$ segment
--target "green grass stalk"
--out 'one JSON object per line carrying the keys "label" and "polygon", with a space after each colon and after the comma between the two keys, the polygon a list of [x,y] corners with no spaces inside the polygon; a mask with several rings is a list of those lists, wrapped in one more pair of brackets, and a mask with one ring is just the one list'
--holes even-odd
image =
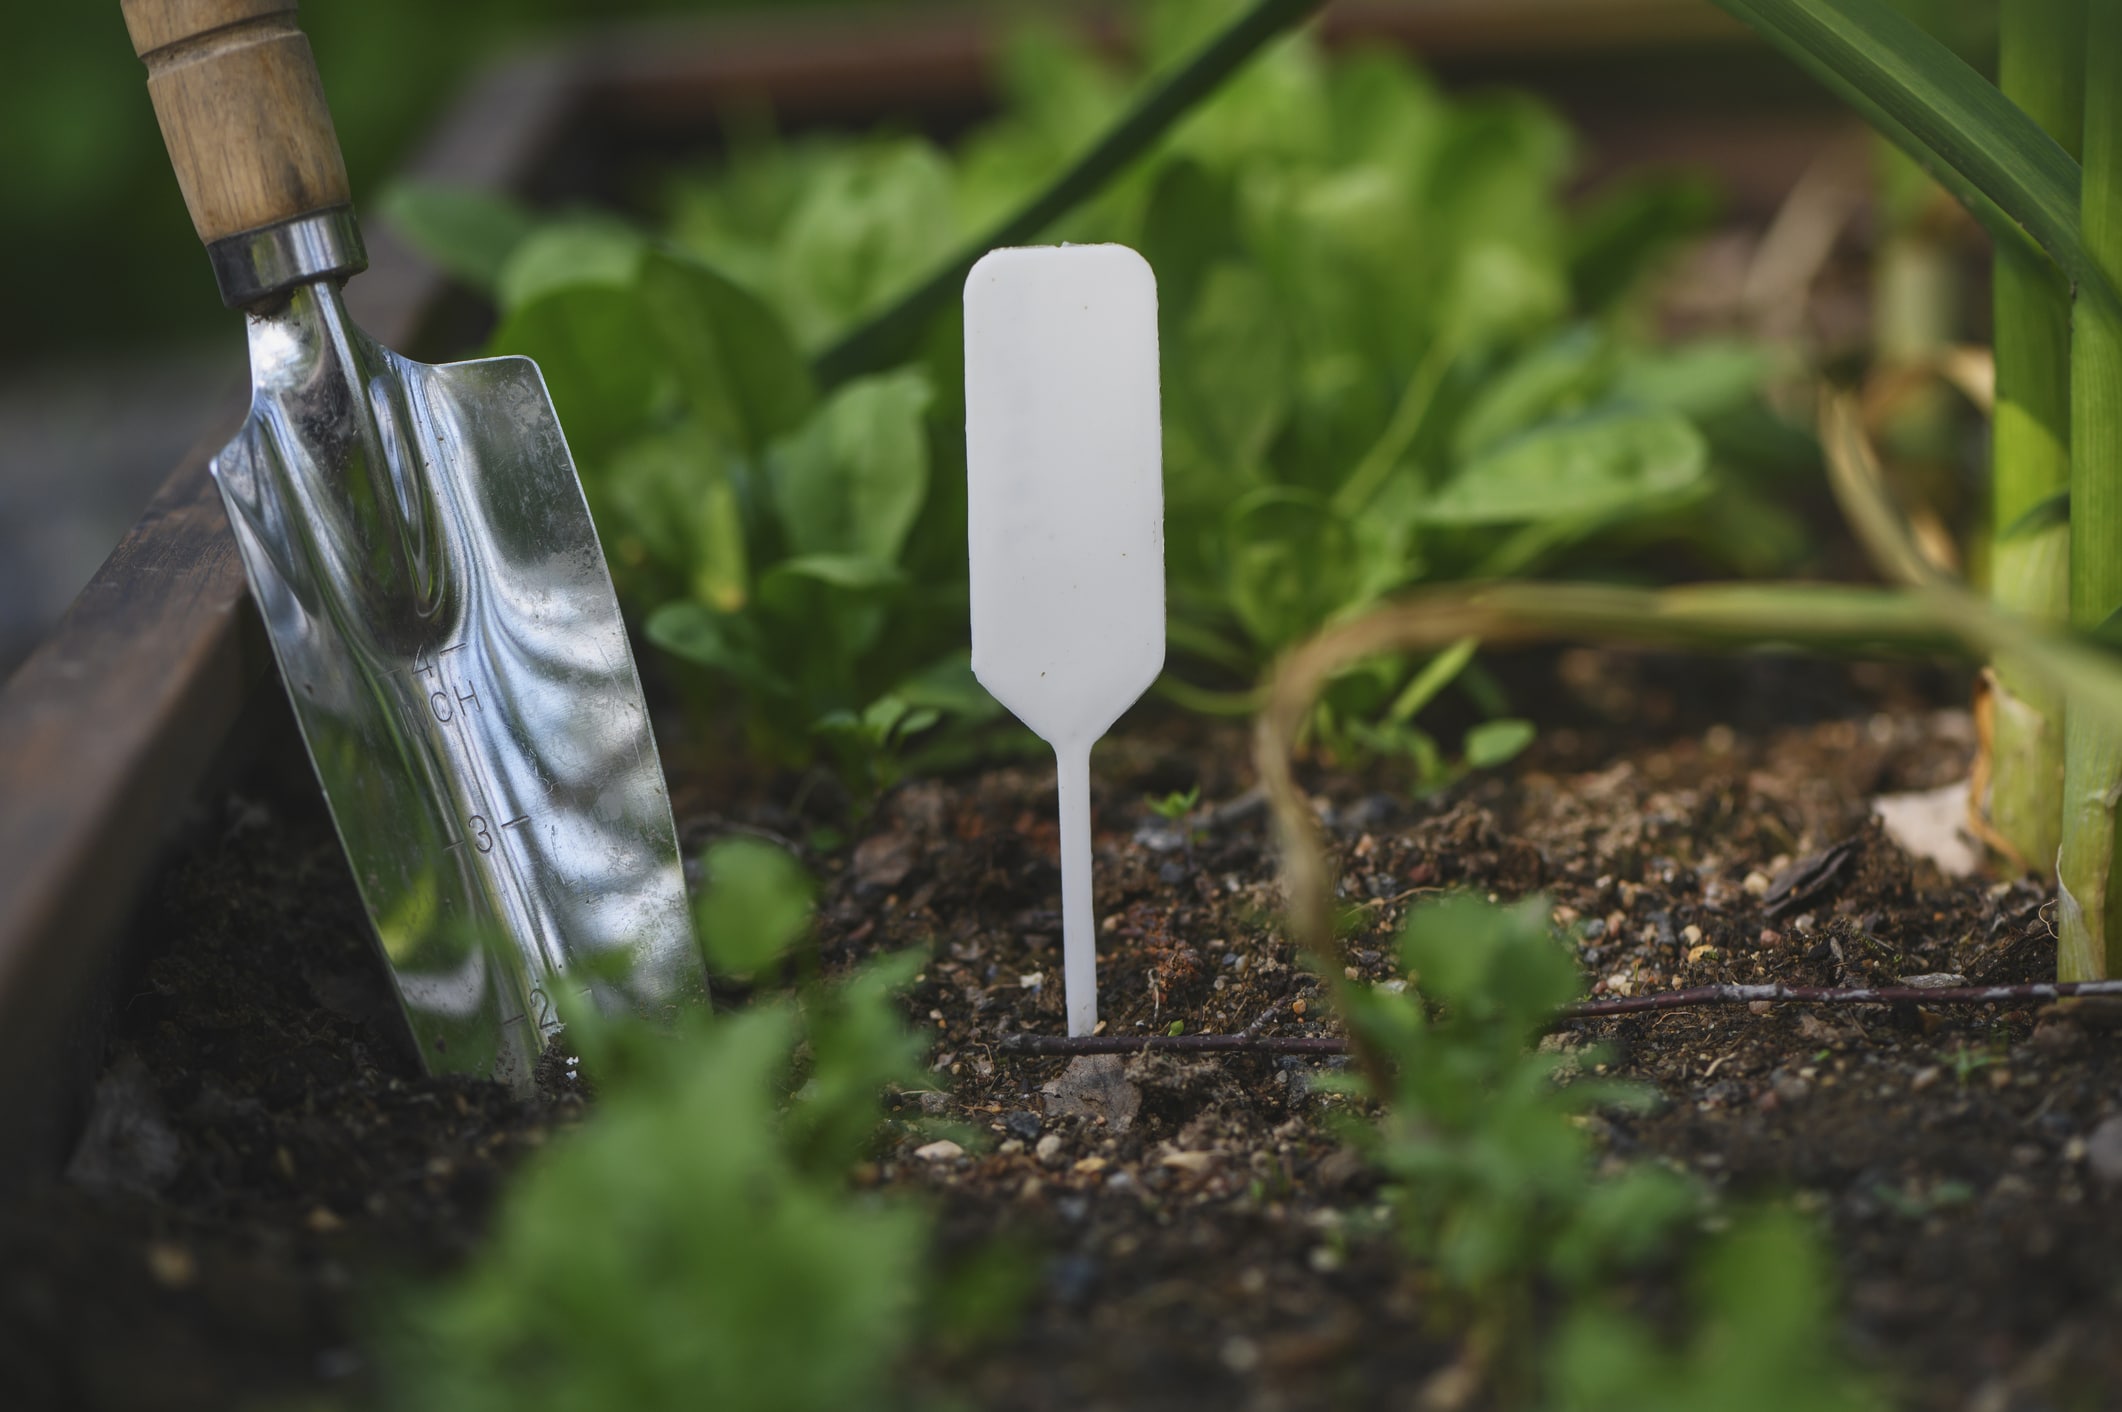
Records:
{"label": "green grass stalk", "polygon": [[1325,0],[1256,0],[1154,84],[1079,158],[1015,210],[960,248],[921,282],[818,354],[813,365],[820,384],[829,388],[906,356],[915,346],[930,317],[960,297],[964,281],[974,262],[993,248],[1027,244],[1122,173],[1263,47],[1310,17]]}
{"label": "green grass stalk", "polygon": [[[2069,620],[2069,408],[2070,295],[2066,280],[2048,261],[2010,243],[1998,245],[1992,272],[1996,397],[1993,421],[1991,596],[1997,607],[2045,622]],[[2001,657],[1992,665],[1991,824],[2024,862],[2046,873],[2060,847],[2064,741],[2062,702],[2013,658]],[[2085,0],[2017,0],[1999,10],[1999,82],[2003,91],[2075,158],[2083,128]]]}
{"label": "green grass stalk", "polygon": [[[2122,602],[2122,320],[2111,301],[2079,299],[2074,314],[2071,350],[2070,487],[2070,620],[2073,627],[2091,633],[2109,628]],[[2117,799],[2122,793],[2122,732],[2074,704],[2066,713],[2064,807],[2058,873],[2059,979],[2096,979],[2122,970],[2122,899],[2114,895]],[[2122,2],[2102,0],[2090,6],[2082,47],[2085,64],[2080,236],[2089,258],[2112,289],[2122,282]]]}

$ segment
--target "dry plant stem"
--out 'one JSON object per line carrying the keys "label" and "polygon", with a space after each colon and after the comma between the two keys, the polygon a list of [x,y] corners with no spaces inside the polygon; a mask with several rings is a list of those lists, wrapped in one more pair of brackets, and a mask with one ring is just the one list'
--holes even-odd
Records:
{"label": "dry plant stem", "polygon": [[[1877,217],[1885,229],[1874,257],[1871,286],[1874,363],[1881,374],[1938,366],[1953,348],[1963,304],[1952,236],[1956,209],[1948,195],[1923,175],[1919,167],[1884,138],[1873,138]],[[1959,491],[1952,460],[1959,432],[1952,390],[1935,377],[1920,377],[1906,384],[1872,425],[1883,442],[1893,449],[1898,479],[1910,489],[1909,499],[1935,528],[1939,551],[1949,556],[1956,552],[1941,517],[1950,516]]]}
{"label": "dry plant stem", "polygon": [[[1293,754],[1300,731],[1327,682],[1351,663],[1386,653],[1439,650],[1469,635],[1491,645],[1558,639],[1584,639],[1661,647],[1933,650],[1955,647],[1981,657],[2015,646],[2056,691],[2069,694],[2073,708],[2122,738],[2122,672],[2110,656],[1994,611],[1982,599],[1944,580],[1922,558],[1887,501],[1852,398],[1831,395],[1823,407],[1822,435],[1838,491],[1859,535],[1891,576],[1918,586],[1901,592],[1834,585],[1702,585],[1655,591],[1569,583],[1526,583],[1438,590],[1409,596],[1318,634],[1289,653],[1277,668],[1255,731],[1255,766],[1276,818],[1291,933],[1344,1015],[1347,987],[1332,928],[1333,882],[1316,818],[1294,779]],[[1388,1078],[1385,1060],[1357,1037],[1351,1052],[1382,1093]]]}
{"label": "dry plant stem", "polygon": [[[1989,986],[1926,987],[1822,987],[1763,984],[1710,985],[1636,996],[1583,1001],[1566,1006],[1556,1016],[1557,1023],[1705,1006],[1792,1003],[1827,1005],[1917,1004],[1930,1005],[2011,1004],[2122,997],[2122,980],[2076,983],[2035,983]],[[1022,1034],[1004,1037],[997,1046],[1003,1053],[1048,1056],[1139,1053],[1149,1051],[1334,1055],[1350,1052],[1345,1040],[1328,1037],[1283,1037],[1246,1034],[1222,1035],[1061,1036]]]}
{"label": "dry plant stem", "polygon": [[[1270,685],[1268,703],[1256,726],[1255,763],[1277,819],[1292,934],[1345,1015],[1343,961],[1335,952],[1331,917],[1332,883],[1316,822],[1293,777],[1292,755],[1299,732],[1326,683],[1352,662],[1388,652],[1435,651],[1468,636],[1490,644],[1581,637],[1654,645],[1726,646],[1773,642],[1820,647],[1940,646],[1950,640],[1927,601],[1917,596],[1831,586],[1712,585],[1655,592],[1579,584],[1506,584],[1417,594],[1320,633],[1285,657]],[[1388,1067],[1358,1036],[1352,1052],[1379,1092],[1386,1091]]]}
{"label": "dry plant stem", "polygon": [[[2122,662],[2114,653],[2064,631],[2001,612],[1927,563],[1886,491],[1874,453],[1864,433],[1856,397],[1824,391],[1821,404],[1820,436],[1834,492],[1857,537],[1883,576],[1909,586],[1912,591],[1899,596],[1915,617],[1957,641],[1971,655],[1993,658],[2011,652],[2037,678],[2067,700],[2068,709],[2098,718],[2106,729],[2122,735]],[[1773,597],[1789,590],[1767,586],[1759,592]]]}
{"label": "dry plant stem", "polygon": [[[2111,304],[2080,298],[2075,309],[2071,351],[2070,622],[2079,631],[2099,631],[2122,609],[2122,318]],[[2099,978],[2122,970],[2122,912],[2111,890],[2116,861],[2116,806],[2122,787],[2122,735],[2106,720],[2095,719],[2074,700],[2067,709],[2061,850],[2058,863],[2059,975],[2067,979]],[[2081,48],[2085,59],[2082,236],[2089,257],[2112,286],[2122,278],[2122,4],[2104,0],[2090,6]]]}
{"label": "dry plant stem", "polygon": [[[1992,601],[2003,610],[2046,622],[2065,623],[2069,615],[2069,289],[2059,270],[2020,247],[2000,244],[1994,260],[1993,308],[1996,384],[1992,452]],[[2061,699],[2009,655],[1992,663],[1990,705],[1992,716],[1989,822],[2014,852],[2046,872],[2060,847],[2064,712]],[[2085,0],[2017,0],[1999,10],[1999,81],[2003,91],[2076,158],[2083,125]]]}

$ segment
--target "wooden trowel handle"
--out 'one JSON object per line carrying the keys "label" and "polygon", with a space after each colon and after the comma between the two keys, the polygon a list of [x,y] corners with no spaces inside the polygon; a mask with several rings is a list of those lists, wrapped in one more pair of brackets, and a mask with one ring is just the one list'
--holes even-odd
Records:
{"label": "wooden trowel handle", "polygon": [[120,0],[133,46],[148,68],[148,87],[171,160],[197,232],[207,245],[351,203],[347,175],[309,43],[295,23],[295,0]]}

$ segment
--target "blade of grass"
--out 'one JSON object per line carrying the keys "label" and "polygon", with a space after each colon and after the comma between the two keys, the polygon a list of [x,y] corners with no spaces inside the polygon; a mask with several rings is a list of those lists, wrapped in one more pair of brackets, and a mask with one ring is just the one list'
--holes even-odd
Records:
{"label": "blade of grass", "polygon": [[[2069,290],[2055,269],[2012,244],[1999,244],[1993,264],[1993,309],[1996,397],[1993,419],[1991,599],[1998,607],[2039,621],[2064,623],[2069,617],[2069,529],[2063,516],[2041,513],[2069,491]],[[1992,662],[1991,823],[2020,856],[2045,870],[2060,847],[2063,768],[2063,703],[2007,654]],[[2075,157],[2083,127],[2085,0],[2018,0],[1999,9],[1999,88]]]}
{"label": "blade of grass", "polygon": [[930,317],[957,297],[973,264],[991,249],[1026,243],[1105,186],[1270,40],[1294,27],[1322,5],[1325,0],[1257,0],[1147,91],[1078,159],[1017,210],[961,248],[921,282],[818,354],[813,369],[823,389],[902,358],[915,346]]}
{"label": "blade of grass", "polygon": [[[2070,622],[2082,632],[2106,630],[2122,605],[2122,313],[2081,299],[2075,311],[2070,354]],[[2122,969],[2122,905],[2113,888],[2117,856],[2116,802],[2122,793],[2122,732],[2084,709],[2076,698],[2067,704],[2061,852],[2058,858],[2059,975],[2066,979],[2096,979]],[[2122,4],[2104,0],[2090,6],[2081,49],[2085,57],[2082,216],[2083,244],[2110,280],[2122,280]]]}
{"label": "blade of grass", "polygon": [[2087,253],[2080,232],[2077,166],[2066,151],[2035,122],[1947,48],[1881,0],[1714,0],[1719,6],[1775,43],[1909,154],[1974,214],[2002,244],[2032,238],[2066,274],[2081,299],[2112,306],[2116,301],[2114,285]]}

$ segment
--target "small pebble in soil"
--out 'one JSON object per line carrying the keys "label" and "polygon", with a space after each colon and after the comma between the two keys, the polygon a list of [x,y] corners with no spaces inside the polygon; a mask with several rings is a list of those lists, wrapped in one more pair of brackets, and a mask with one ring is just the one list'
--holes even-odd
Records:
{"label": "small pebble in soil", "polygon": [[1048,1133],[1038,1139],[1035,1149],[1035,1155],[1040,1162],[1049,1166],[1057,1165],[1061,1157],[1062,1140],[1058,1134]]}
{"label": "small pebble in soil", "polygon": [[955,1159],[964,1155],[964,1149],[957,1143],[946,1138],[923,1145],[915,1150],[914,1156],[927,1161],[943,1161]]}
{"label": "small pebble in soil", "polygon": [[2085,1143],[2086,1158],[2093,1173],[2108,1183],[2122,1182],[2122,1115],[2107,1117],[2095,1128]]}
{"label": "small pebble in soil", "polygon": [[1759,1105],[1766,1111],[1772,1111],[1778,1107],[1800,1102],[1810,1095],[1811,1088],[1807,1081],[1797,1076],[1779,1072],[1772,1077],[1769,1089],[1760,1096]]}
{"label": "small pebble in soil", "polygon": [[150,1273],[158,1284],[173,1290],[181,1290],[191,1285],[197,1279],[197,1263],[191,1252],[182,1246],[167,1242],[155,1242],[148,1245],[146,1252],[146,1261]]}
{"label": "small pebble in soil", "polygon": [[1033,1142],[1039,1139],[1042,1126],[1039,1116],[1028,1110],[1014,1110],[1004,1116],[1003,1125],[1012,1136],[1025,1142]]}

